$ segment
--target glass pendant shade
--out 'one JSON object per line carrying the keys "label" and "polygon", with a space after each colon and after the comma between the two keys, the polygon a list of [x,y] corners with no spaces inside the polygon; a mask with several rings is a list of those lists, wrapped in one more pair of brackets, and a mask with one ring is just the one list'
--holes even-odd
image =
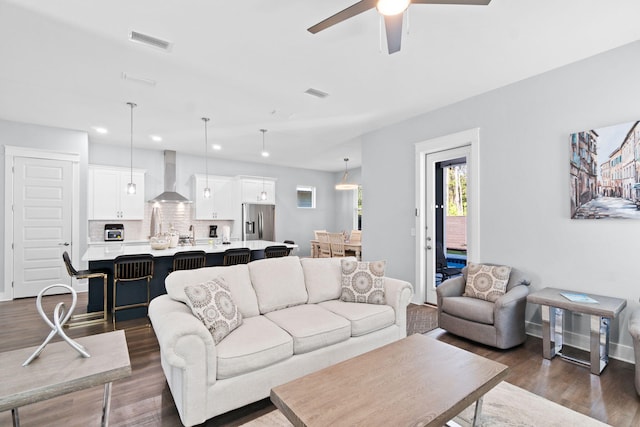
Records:
{"label": "glass pendant shade", "polygon": [[260,200],[264,201],[267,200],[267,195],[266,191],[263,190],[260,194]]}
{"label": "glass pendant shade", "polygon": [[410,0],[378,0],[376,7],[379,13],[385,16],[393,16],[402,13],[407,9],[411,2]]}
{"label": "glass pendant shade", "polygon": [[358,188],[358,184],[348,182],[348,169],[347,171],[348,158],[344,158],[345,164],[345,170],[343,176],[341,180],[338,184],[335,185],[335,189],[338,190],[353,190]]}
{"label": "glass pendant shade", "polygon": [[208,140],[207,127],[208,121],[211,119],[204,117],[202,119],[204,123],[205,129],[205,167],[206,181],[206,185],[203,192],[203,196],[206,200],[207,199],[211,197],[211,191],[208,184]]}
{"label": "glass pendant shade", "polygon": [[128,102],[127,105],[129,105],[131,110],[130,117],[130,181],[127,185],[127,194],[132,195],[136,194],[136,185],[133,181],[133,109],[138,105],[132,102]]}

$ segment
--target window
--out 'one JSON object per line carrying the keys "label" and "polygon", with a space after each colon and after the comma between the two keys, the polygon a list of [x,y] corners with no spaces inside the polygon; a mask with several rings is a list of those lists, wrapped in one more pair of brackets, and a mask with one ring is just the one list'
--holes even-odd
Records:
{"label": "window", "polygon": [[316,200],[315,194],[316,192],[316,187],[298,185],[296,189],[297,193],[297,208],[315,208]]}

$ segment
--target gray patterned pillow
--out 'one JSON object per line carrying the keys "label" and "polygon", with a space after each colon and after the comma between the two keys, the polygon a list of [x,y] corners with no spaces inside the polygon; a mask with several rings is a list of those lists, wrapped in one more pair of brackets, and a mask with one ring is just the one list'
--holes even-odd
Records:
{"label": "gray patterned pillow", "polygon": [[384,273],[386,261],[366,262],[359,262],[354,259],[345,259],[341,261],[342,275],[342,291],[340,299],[346,302],[351,302],[377,304],[385,304]]}
{"label": "gray patterned pillow", "polygon": [[511,267],[505,266],[497,266],[469,263],[467,267],[467,277],[464,296],[476,298],[494,302],[505,293],[511,270]]}
{"label": "gray patterned pillow", "polygon": [[211,334],[216,344],[218,343],[232,331],[242,324],[242,316],[233,300],[228,286],[225,282],[223,278],[219,277],[210,281],[195,285],[186,286],[184,290],[187,297],[187,303],[195,316],[199,318],[207,328]]}

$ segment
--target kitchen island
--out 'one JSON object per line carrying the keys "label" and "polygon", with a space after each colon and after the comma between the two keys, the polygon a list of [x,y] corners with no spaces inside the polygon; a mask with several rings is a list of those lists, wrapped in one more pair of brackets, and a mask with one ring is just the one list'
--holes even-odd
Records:
{"label": "kitchen island", "polygon": [[[222,265],[225,250],[233,248],[249,248],[251,252],[251,261],[264,258],[264,249],[269,246],[276,245],[285,245],[290,248],[297,248],[298,245],[260,240],[252,241],[238,241],[227,244],[200,244],[179,246],[162,250],[153,250],[149,244],[128,244],[120,242],[89,246],[81,260],[88,262],[90,270],[106,271],[108,275],[108,290],[107,294],[108,308],[113,306],[112,296],[113,278],[113,260],[120,255],[138,255],[149,254],[154,257],[154,274],[150,284],[150,299],[166,293],[164,282],[172,267],[173,255],[179,252],[197,250],[203,250],[206,254],[206,266],[217,266]],[[118,288],[118,305],[131,304],[146,301],[146,288],[143,281],[126,284],[121,284]],[[103,292],[102,279],[91,279],[88,292],[88,299],[87,312],[93,312],[102,310],[103,304]],[[140,307],[117,312],[117,321],[143,317],[146,316],[147,307]]]}

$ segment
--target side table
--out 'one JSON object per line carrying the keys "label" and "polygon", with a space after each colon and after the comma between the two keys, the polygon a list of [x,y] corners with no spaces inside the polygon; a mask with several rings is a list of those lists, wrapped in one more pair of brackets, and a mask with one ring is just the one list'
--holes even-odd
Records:
{"label": "side table", "polygon": [[131,367],[124,330],[84,337],[75,340],[87,349],[92,357],[86,358],[82,357],[64,341],[49,344],[38,357],[25,367],[21,366],[37,347],[21,349],[0,353],[0,411],[12,410],[14,427],[19,425],[18,407],[99,385],[104,384],[104,394],[102,420],[101,426],[108,426],[112,382],[131,375]]}
{"label": "side table", "polygon": [[[565,359],[578,363],[589,366],[592,374],[599,375],[608,363],[610,321],[616,317],[626,305],[626,300],[598,295],[586,294],[598,303],[577,302],[567,299],[561,293],[577,293],[573,291],[548,287],[527,296],[527,302],[541,305],[543,344],[543,358],[550,359],[557,355]],[[583,360],[568,356],[562,354],[563,338],[563,316],[564,310],[586,314],[590,316],[590,360]]]}

